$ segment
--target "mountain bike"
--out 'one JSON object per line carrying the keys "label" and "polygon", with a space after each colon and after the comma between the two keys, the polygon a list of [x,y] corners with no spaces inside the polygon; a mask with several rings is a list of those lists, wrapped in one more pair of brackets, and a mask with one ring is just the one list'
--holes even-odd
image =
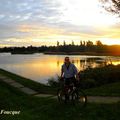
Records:
{"label": "mountain bike", "polygon": [[63,87],[59,88],[57,92],[58,100],[60,103],[66,103],[64,104],[71,103],[75,105],[85,106],[87,102],[87,97],[85,93],[84,93],[82,89],[80,89],[80,86],[78,82],[76,86],[75,87],[74,83],[68,84],[70,85],[66,85],[65,86],[64,81],[61,86]]}

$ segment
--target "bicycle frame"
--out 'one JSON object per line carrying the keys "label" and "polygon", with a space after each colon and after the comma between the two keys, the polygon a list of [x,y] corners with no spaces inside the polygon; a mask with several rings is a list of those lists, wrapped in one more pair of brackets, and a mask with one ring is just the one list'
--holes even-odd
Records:
{"label": "bicycle frame", "polygon": [[72,83],[69,85],[64,85],[64,86],[63,90],[65,94],[68,94],[73,92],[74,88],[74,84]]}
{"label": "bicycle frame", "polygon": [[78,82],[78,84],[74,84],[73,82],[68,85],[65,85],[64,81],[63,80],[61,86],[60,84],[60,89],[58,89],[57,94],[59,102],[69,103],[70,102],[75,105],[76,104],[80,104],[78,105],[82,106],[80,105],[85,106],[87,102],[87,97],[84,92],[80,89],[79,90],[80,87]]}

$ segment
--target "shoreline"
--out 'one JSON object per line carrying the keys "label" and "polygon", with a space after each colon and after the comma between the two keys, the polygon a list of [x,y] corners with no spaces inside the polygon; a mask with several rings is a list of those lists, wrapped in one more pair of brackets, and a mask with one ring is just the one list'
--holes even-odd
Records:
{"label": "shoreline", "polygon": [[[120,53],[103,53],[89,52],[24,52],[26,53],[22,52],[15,52],[17,53],[7,52],[10,53],[12,55],[20,54],[21,55],[32,55],[37,53],[41,53],[45,55],[82,55],[95,56],[113,56],[120,57]],[[5,52],[0,52],[1,53],[7,53]]]}
{"label": "shoreline", "polygon": [[[58,86],[48,86],[41,83],[36,82],[31,79],[26,78],[11,72],[0,68],[0,75],[3,75],[15,81],[16,82],[17,82],[24,86],[34,90],[40,94],[50,94],[55,95],[58,88]],[[120,94],[119,94],[115,91],[118,90],[119,92],[119,87],[118,87],[120,84],[120,82],[114,82],[112,83],[104,84],[100,86],[98,86],[91,88],[84,89],[86,93],[87,94],[91,96],[93,95],[96,96],[120,96]],[[113,91],[111,95],[111,90]],[[107,86],[107,90],[106,88]],[[101,92],[102,90],[102,94]]]}
{"label": "shoreline", "polygon": [[49,94],[47,93],[51,94],[56,94],[55,90],[57,89],[55,88],[53,88],[44,84],[37,82],[31,79],[26,78],[24,77],[11,72],[0,68],[0,74],[5,76],[16,81],[17,82],[18,82],[24,86],[28,87],[38,92],[39,93]]}
{"label": "shoreline", "polygon": [[50,55],[82,55],[95,56],[120,56],[120,54],[116,53],[117,54],[111,53],[103,53],[89,52],[43,52],[43,54]]}

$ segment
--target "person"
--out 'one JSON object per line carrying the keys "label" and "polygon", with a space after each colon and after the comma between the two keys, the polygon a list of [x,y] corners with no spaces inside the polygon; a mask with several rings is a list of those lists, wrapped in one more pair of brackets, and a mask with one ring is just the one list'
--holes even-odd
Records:
{"label": "person", "polygon": [[70,62],[70,58],[69,57],[65,57],[64,62],[64,63],[61,68],[61,77],[64,81],[65,86],[66,85],[70,85],[72,82],[75,86],[76,84],[76,80],[79,81],[78,71],[76,67],[73,63]]}

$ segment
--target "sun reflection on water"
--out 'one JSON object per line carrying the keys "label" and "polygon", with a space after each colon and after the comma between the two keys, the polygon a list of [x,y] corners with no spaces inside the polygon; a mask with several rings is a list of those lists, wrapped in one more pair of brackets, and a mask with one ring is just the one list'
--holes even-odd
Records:
{"label": "sun reflection on water", "polygon": [[[49,78],[54,77],[58,75],[60,75],[61,67],[64,62],[64,55],[58,56],[60,55],[32,55],[18,55],[10,56],[11,55],[7,56],[0,56],[0,64],[1,68],[8,70],[11,72],[15,73],[20,75],[34,80],[38,82],[45,83],[46,83]],[[89,67],[91,68],[103,66],[107,64],[111,64],[116,65],[120,64],[120,58],[111,58],[111,60],[107,59],[105,58],[107,57],[99,57],[98,59],[98,56],[93,57],[89,56],[70,56],[71,62],[75,64],[79,71],[83,70]],[[9,59],[7,58],[9,57]]]}

